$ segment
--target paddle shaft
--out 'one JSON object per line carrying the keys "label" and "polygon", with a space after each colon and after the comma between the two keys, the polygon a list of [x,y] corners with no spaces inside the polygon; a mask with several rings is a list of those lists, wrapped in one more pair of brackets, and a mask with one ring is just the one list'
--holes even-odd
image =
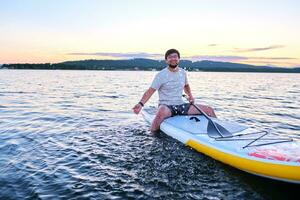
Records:
{"label": "paddle shaft", "polygon": [[222,134],[218,128],[213,120],[209,118],[209,116],[197,106],[193,103],[190,104],[193,105],[201,114],[205,116],[207,120],[211,122],[216,129],[221,135],[222,137]]}
{"label": "paddle shaft", "polygon": [[[203,111],[201,110],[203,109],[201,109],[192,102],[189,103],[192,105],[202,114],[209,120],[211,120],[207,114]],[[187,96],[185,95],[182,96],[184,97],[188,100]]]}
{"label": "paddle shaft", "polygon": [[[213,124],[214,127],[221,136],[223,136],[223,135],[212,119],[210,119],[210,117],[203,111],[202,110],[201,108],[200,108],[192,102],[189,103],[194,106],[201,114],[205,116],[205,117],[209,122]],[[188,100],[186,95],[182,95],[187,99]]]}

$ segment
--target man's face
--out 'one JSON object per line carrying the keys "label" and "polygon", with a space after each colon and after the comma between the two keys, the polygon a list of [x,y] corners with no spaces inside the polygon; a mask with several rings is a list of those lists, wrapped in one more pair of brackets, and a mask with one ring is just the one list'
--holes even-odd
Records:
{"label": "man's face", "polygon": [[169,55],[168,54],[166,61],[166,62],[169,66],[174,68],[178,65],[179,61],[179,58],[177,53],[173,53]]}

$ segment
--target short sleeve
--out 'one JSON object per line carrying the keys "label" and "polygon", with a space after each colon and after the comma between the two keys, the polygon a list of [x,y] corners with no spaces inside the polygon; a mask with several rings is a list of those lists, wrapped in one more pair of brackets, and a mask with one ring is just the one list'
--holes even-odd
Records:
{"label": "short sleeve", "polygon": [[153,88],[157,90],[161,87],[161,82],[159,74],[156,74],[156,75],[153,80],[151,86],[151,88]]}

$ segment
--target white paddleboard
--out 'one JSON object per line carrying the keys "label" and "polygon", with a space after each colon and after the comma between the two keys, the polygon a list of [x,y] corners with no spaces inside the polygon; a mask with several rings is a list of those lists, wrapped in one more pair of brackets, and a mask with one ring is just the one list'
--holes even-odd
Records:
{"label": "white paddleboard", "polygon": [[[160,126],[161,131],[181,142],[189,146],[202,153],[231,166],[250,173],[273,179],[300,184],[300,142],[293,139],[272,134],[266,134],[266,132],[259,131],[242,125],[221,120],[215,118],[211,118],[214,122],[218,123],[232,133],[231,137],[217,138],[211,137],[207,131],[208,120],[203,115],[187,115],[185,116],[175,116],[164,120]],[[152,123],[155,116],[156,110],[155,106],[142,109],[142,115],[147,122]]]}

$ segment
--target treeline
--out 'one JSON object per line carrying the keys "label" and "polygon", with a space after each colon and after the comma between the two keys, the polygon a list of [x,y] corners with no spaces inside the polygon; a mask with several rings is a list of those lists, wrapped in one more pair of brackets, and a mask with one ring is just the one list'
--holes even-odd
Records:
{"label": "treeline", "polygon": [[4,64],[3,63],[2,68],[11,69],[42,69],[46,70],[53,69],[73,70],[80,70],[84,69],[80,66],[74,66],[61,63],[53,64],[48,63],[40,64],[32,64],[27,63],[23,64]]}
{"label": "treeline", "polygon": [[[73,61],[69,61],[60,63],[28,64],[5,64],[1,66],[2,68],[13,69],[50,69],[54,70],[58,69],[65,70],[160,70],[166,66],[165,61],[161,61],[149,59],[145,59],[139,58],[140,59],[122,60],[91,60]],[[194,62],[187,60],[180,60],[180,66],[190,71],[219,71],[223,72],[227,71],[242,72],[281,72],[300,73],[300,68],[286,68],[280,67],[258,66],[243,64],[226,62],[204,61],[200,61]]]}

